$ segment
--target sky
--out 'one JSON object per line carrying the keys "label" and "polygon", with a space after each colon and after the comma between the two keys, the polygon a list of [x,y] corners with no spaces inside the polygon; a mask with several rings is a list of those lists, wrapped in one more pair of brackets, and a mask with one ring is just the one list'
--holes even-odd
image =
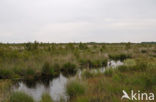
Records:
{"label": "sky", "polygon": [[12,43],[32,42],[36,40],[40,42],[54,42],[58,43],[69,42],[133,42],[152,41],[156,41],[156,0],[0,0],[0,42],[7,43],[7,42]]}

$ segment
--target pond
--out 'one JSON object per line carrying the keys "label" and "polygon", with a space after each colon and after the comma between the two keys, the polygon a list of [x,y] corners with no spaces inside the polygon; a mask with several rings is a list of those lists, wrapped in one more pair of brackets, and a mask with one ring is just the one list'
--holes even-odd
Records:
{"label": "pond", "polygon": [[[52,98],[55,102],[59,102],[60,99],[64,99],[62,100],[67,101],[69,98],[67,94],[66,93],[66,88],[65,88],[68,81],[69,80],[76,78],[77,75],[79,77],[77,78],[81,78],[81,74],[83,70],[82,70],[78,71],[78,72],[76,76],[72,77],[66,77],[61,74],[57,77],[53,79],[48,81],[49,82],[45,84],[44,82],[34,82],[34,83],[33,87],[31,84],[31,86],[26,83],[27,82],[21,81],[18,82],[12,87],[13,91],[22,91],[29,95],[33,97],[35,101],[39,101],[40,100],[43,93],[48,93]],[[124,64],[120,61],[109,61],[107,64],[108,69],[110,67],[114,68],[120,65],[122,65]],[[99,69],[95,69],[89,70],[96,73],[99,70],[102,72],[106,71],[105,70],[105,68],[99,68]]]}

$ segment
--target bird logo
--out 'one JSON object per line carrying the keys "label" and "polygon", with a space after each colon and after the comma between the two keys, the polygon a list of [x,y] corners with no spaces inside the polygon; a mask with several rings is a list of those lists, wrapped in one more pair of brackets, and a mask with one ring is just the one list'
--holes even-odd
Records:
{"label": "bird logo", "polygon": [[121,91],[123,92],[123,97],[122,95],[121,99],[126,98],[130,100],[131,100],[129,96],[128,95],[125,90]]}

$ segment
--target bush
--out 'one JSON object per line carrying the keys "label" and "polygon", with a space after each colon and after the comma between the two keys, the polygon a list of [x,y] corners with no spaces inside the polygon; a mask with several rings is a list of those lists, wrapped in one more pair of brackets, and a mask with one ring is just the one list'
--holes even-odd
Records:
{"label": "bush", "polygon": [[53,102],[52,98],[51,97],[48,93],[44,93],[42,96],[41,101],[39,102]]}
{"label": "bush", "polygon": [[34,102],[33,98],[30,96],[22,92],[13,92],[10,97],[10,102]]}
{"label": "bush", "polygon": [[77,70],[76,65],[69,62],[67,63],[65,63],[62,68],[63,69],[61,69],[64,74],[68,75],[69,74],[73,75],[76,74]]}
{"label": "bush", "polygon": [[85,93],[85,87],[81,82],[75,81],[69,81],[71,82],[67,83],[66,90],[67,94],[72,98],[73,97],[77,97],[75,96],[81,95]]}

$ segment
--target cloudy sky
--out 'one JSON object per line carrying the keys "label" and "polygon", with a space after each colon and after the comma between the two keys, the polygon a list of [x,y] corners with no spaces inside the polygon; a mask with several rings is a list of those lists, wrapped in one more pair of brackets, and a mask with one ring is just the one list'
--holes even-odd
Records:
{"label": "cloudy sky", "polygon": [[16,43],[32,41],[36,40],[42,42],[92,42],[90,41],[99,42],[131,42],[152,41],[156,41],[156,0],[0,0],[0,42],[16,42]]}

